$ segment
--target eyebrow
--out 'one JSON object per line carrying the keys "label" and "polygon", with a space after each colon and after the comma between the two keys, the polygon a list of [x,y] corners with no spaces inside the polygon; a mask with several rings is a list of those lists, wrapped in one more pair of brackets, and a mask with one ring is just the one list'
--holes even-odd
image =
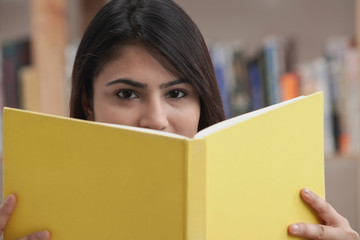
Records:
{"label": "eyebrow", "polygon": [[106,84],[106,86],[110,86],[116,84],[122,83],[135,87],[145,89],[147,86],[147,84],[142,83],[128,79],[117,79],[115,80],[110,82]]}
{"label": "eyebrow", "polygon": [[[128,79],[117,79],[115,80],[110,82],[106,84],[106,86],[110,86],[116,84],[122,83],[135,87],[139,88],[144,89],[147,87],[147,84]],[[170,87],[178,84],[187,83],[186,79],[182,78],[176,80],[164,83],[160,85],[160,89],[162,89]]]}
{"label": "eyebrow", "polygon": [[182,78],[180,79],[179,79],[165,83],[164,83],[160,85],[160,89],[168,88],[169,87],[179,84],[185,83],[187,82],[186,79]]}

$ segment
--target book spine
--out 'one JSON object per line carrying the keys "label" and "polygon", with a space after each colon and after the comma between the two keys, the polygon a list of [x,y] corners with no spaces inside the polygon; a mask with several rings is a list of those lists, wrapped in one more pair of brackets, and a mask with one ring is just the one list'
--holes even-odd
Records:
{"label": "book spine", "polygon": [[285,73],[287,74],[283,74],[280,80],[281,92],[281,101],[285,101],[299,96],[299,80],[298,76],[294,73]]}
{"label": "book spine", "polygon": [[280,64],[279,59],[280,59],[279,54],[279,47],[276,41],[272,39],[265,42],[265,47],[264,45],[265,51],[266,70],[268,77],[268,88],[269,86],[268,92],[269,100],[268,100],[270,105],[275,104],[280,102],[280,96],[281,98],[280,90],[279,81],[281,74]]}
{"label": "book spine", "polygon": [[264,107],[263,90],[263,88],[261,76],[261,71],[256,57],[255,59],[250,60],[248,64],[248,74],[251,92],[251,110],[256,110],[261,108]]}
{"label": "book spine", "polygon": [[313,69],[317,80],[318,90],[322,90],[324,93],[324,131],[325,129],[324,135],[324,139],[325,143],[324,150],[326,154],[331,154],[335,151],[334,146],[335,146],[334,139],[333,127],[334,125],[332,116],[331,101],[330,90],[329,92],[330,85],[329,87],[328,64],[324,58],[319,58],[313,62]]}
{"label": "book spine", "polygon": [[349,145],[346,153],[356,156],[360,155],[360,125],[359,102],[359,88],[358,83],[359,75],[359,71],[358,67],[359,59],[356,48],[350,47],[345,54],[344,65],[345,69],[344,71],[345,90],[346,94],[345,101],[345,126],[348,133],[349,139]]}
{"label": "book spine", "polygon": [[185,232],[186,240],[206,240],[206,152],[205,141],[200,139],[195,139],[187,142],[186,145],[187,158],[185,162],[185,171],[187,182],[186,186],[185,207],[186,210],[185,215],[186,222],[184,226],[185,227],[184,232]]}
{"label": "book spine", "polygon": [[247,72],[246,59],[243,52],[239,49],[236,49],[233,54],[232,62],[234,74],[234,85],[232,89],[230,94],[231,100],[231,108],[232,116],[237,116],[245,113],[250,111],[250,92],[249,85],[247,77]]}

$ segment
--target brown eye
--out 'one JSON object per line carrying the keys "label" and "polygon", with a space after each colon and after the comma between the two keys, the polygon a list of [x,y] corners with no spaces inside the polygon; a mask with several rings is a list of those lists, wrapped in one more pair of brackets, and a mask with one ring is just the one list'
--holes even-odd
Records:
{"label": "brown eye", "polygon": [[179,90],[173,90],[171,91],[170,91],[168,95],[170,99],[171,98],[182,98],[186,95],[183,91]]}
{"label": "brown eye", "polygon": [[122,99],[132,99],[137,98],[137,95],[131,90],[121,90],[117,92],[117,96]]}

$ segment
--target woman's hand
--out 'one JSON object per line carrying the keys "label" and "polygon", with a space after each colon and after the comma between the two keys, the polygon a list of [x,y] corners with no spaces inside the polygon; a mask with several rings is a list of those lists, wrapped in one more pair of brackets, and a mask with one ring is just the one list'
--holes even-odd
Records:
{"label": "woman's hand", "polygon": [[[16,197],[13,195],[9,195],[2,205],[0,207],[0,234],[1,236],[3,232],[10,217],[12,213],[15,208],[16,202]],[[47,231],[41,231],[29,235],[18,240],[49,240],[50,238],[50,233]]]}
{"label": "woman's hand", "polygon": [[337,213],[335,209],[331,205],[314,193],[307,189],[302,189],[300,194],[303,200],[309,204],[318,214],[324,222],[324,224],[295,223],[289,226],[288,230],[291,235],[296,236],[317,240],[360,240],[359,235],[351,227],[348,221],[344,217]]}

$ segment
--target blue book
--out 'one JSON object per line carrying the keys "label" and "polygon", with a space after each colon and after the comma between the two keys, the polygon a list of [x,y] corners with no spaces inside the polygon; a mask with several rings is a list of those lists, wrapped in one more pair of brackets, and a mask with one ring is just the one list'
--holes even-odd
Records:
{"label": "blue book", "polygon": [[280,54],[279,44],[275,40],[271,39],[267,41],[266,40],[264,48],[265,54],[266,70],[268,82],[268,99],[269,105],[275,104],[280,102],[281,100],[280,83],[281,72],[280,65],[280,58],[279,54]]}
{"label": "blue book", "polygon": [[257,59],[253,59],[248,62],[248,76],[250,85],[251,99],[251,106],[252,110],[260,109],[260,108],[264,107],[263,90],[261,74],[260,68],[258,63],[259,63]]}
{"label": "blue book", "polygon": [[229,91],[227,87],[227,72],[228,66],[227,57],[225,49],[220,46],[215,46],[210,49],[210,53],[213,64],[214,69],[221,97],[224,109],[225,116],[228,120],[228,118],[232,117],[231,107],[230,100]]}

